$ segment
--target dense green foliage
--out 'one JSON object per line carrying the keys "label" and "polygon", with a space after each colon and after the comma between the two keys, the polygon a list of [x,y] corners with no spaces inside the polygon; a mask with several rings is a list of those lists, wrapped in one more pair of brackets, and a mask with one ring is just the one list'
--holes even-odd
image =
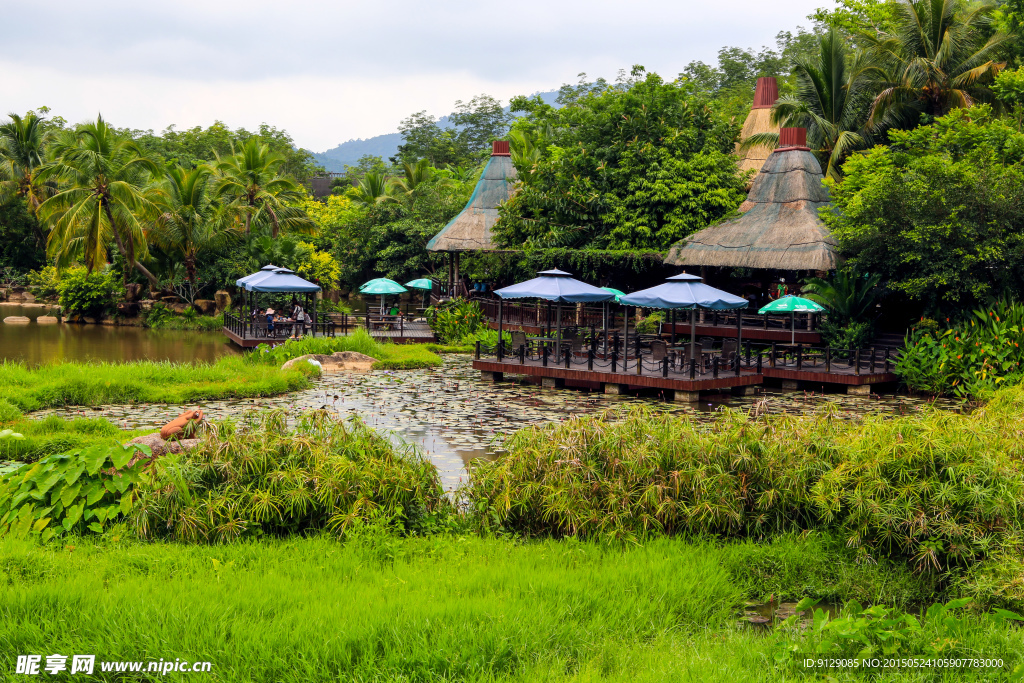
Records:
{"label": "dense green foliage", "polygon": [[109,446],[116,445],[132,437],[151,432],[151,430],[124,430],[107,419],[80,417],[65,419],[55,415],[33,419],[24,418],[20,410],[0,398],[0,424],[4,424],[22,434],[22,439],[0,442],[0,460],[24,462],[34,462],[46,456],[81,450],[96,445]]}
{"label": "dense green foliage", "polygon": [[586,247],[604,249],[667,249],[672,243],[728,214],[742,202],[742,183],[731,154],[738,128],[723,117],[715,105],[685,82],[667,82],[651,73],[628,88],[614,87],[586,94],[558,109],[534,99],[518,98],[512,107],[525,113],[513,126],[514,159],[521,183],[520,191],[502,205],[495,233],[500,244],[512,247]]}
{"label": "dense green foliage", "polygon": [[976,306],[993,296],[1022,296],[1024,254],[1024,217],[1019,208],[1024,200],[1024,176],[1020,163],[1024,156],[1024,136],[1005,121],[994,117],[990,108],[980,105],[969,110],[957,109],[933,124],[908,131],[890,131],[890,147],[878,147],[849,159],[844,166],[845,180],[830,185],[834,209],[822,215],[844,254],[859,271],[881,274],[890,289],[912,301],[934,317],[946,317]]}
{"label": "dense green foliage", "polygon": [[89,316],[98,317],[111,311],[116,292],[122,291],[119,280],[113,272],[108,269],[90,272],[84,267],[76,267],[65,271],[60,278],[57,287],[59,299],[63,314],[69,316]]}
{"label": "dense green foliage", "polygon": [[[1000,553],[1017,554],[1024,522],[1018,503],[1024,492],[1017,427],[1024,398],[1024,388],[1015,387],[969,416],[937,411],[911,417],[870,417],[852,424],[830,412],[811,418],[776,416],[756,420],[734,413],[721,417],[710,430],[692,421],[636,410],[617,423],[598,417],[577,418],[560,424],[522,429],[508,440],[509,455],[474,468],[468,494],[483,521],[497,528],[521,534],[636,539],[664,533],[713,533],[725,536],[756,537],[808,529],[828,530],[839,535],[865,559],[887,557],[906,562],[917,571],[964,575],[986,560],[999,564]],[[1002,599],[1020,601],[1024,595],[1013,581],[1003,585]]]}
{"label": "dense green foliage", "polygon": [[157,481],[173,484],[149,489],[141,497],[131,523],[141,537],[167,537],[186,542],[224,542],[247,536],[303,534],[323,530],[343,536],[358,521],[385,519],[391,525],[409,532],[422,528],[433,514],[446,511],[450,505],[440,486],[435,467],[410,448],[396,449],[387,439],[357,422],[344,424],[324,411],[307,412],[298,419],[294,432],[288,429],[284,411],[251,412],[239,423],[217,423],[202,442],[179,459],[164,457],[154,465]]}
{"label": "dense green foliage", "polygon": [[425,314],[432,329],[437,335],[441,342],[445,344],[452,344],[472,335],[485,323],[484,313],[479,304],[459,298],[454,298],[430,307]]}
{"label": "dense green foliage", "polygon": [[938,395],[953,394],[963,397],[983,397],[998,387],[1018,383],[1022,375],[1021,365],[1024,361],[1024,351],[1020,344],[1024,329],[1024,305],[1014,302],[1000,302],[992,306],[976,310],[967,320],[940,328],[921,324],[911,332],[896,364],[896,371],[909,388]]}
{"label": "dense green foliage", "polygon": [[142,477],[146,452],[137,446],[95,445],[84,450],[47,456],[37,462],[0,477],[0,535],[28,536],[36,534],[43,543],[57,535],[85,532],[100,533],[131,512]]}
{"label": "dense green foliage", "polygon": [[23,411],[76,405],[89,406],[116,403],[166,403],[180,405],[196,400],[230,397],[250,397],[274,395],[308,387],[307,375],[316,372],[311,368],[300,367],[286,372],[274,367],[248,363],[239,356],[226,356],[211,364],[195,364],[143,361],[116,364],[104,363],[63,363],[30,368],[22,364],[8,362],[0,363],[0,370],[5,380],[0,389],[0,397]]}

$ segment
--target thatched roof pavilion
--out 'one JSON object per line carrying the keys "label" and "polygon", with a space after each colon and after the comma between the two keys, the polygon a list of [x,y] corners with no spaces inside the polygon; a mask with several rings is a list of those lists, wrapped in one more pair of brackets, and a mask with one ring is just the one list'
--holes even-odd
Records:
{"label": "thatched roof pavilion", "polygon": [[739,168],[742,173],[750,170],[759,171],[772,153],[772,149],[767,146],[753,146],[744,151],[739,150],[741,143],[755,134],[766,133],[779,133],[779,126],[771,123],[771,109],[778,98],[778,85],[775,77],[762,77],[757,80],[753,104],[743,126],[736,152],[740,157]]}
{"label": "thatched roof pavilion", "polygon": [[427,243],[427,251],[450,252],[496,250],[491,231],[498,218],[497,206],[509,198],[517,173],[511,159],[508,141],[493,141],[492,154],[477,185],[466,207]]}
{"label": "thatched roof pavilion", "polygon": [[834,241],[827,228],[818,216],[818,210],[830,203],[827,190],[822,183],[823,176],[819,163],[806,145],[806,130],[802,128],[785,128],[780,131],[780,145],[769,157],[755,179],[747,199],[740,207],[742,216],[701,230],[673,246],[665,262],[672,265],[734,267],[798,271],[802,270],[825,271],[834,269],[838,262]]}

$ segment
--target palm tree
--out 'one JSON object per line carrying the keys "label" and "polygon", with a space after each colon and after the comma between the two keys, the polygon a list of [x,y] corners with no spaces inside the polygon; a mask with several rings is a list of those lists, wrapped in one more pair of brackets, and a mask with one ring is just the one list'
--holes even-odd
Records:
{"label": "palm tree", "polygon": [[[0,204],[4,204],[17,197],[25,200],[29,213],[38,220],[38,208],[48,195],[52,195],[53,185],[39,181],[38,172],[45,163],[45,148],[49,137],[43,127],[44,119],[31,112],[23,118],[11,112],[11,121],[0,126]],[[45,239],[35,222],[37,244],[41,247]]]}
{"label": "palm tree", "polygon": [[[786,96],[779,99],[772,109],[772,123],[788,127],[805,127],[808,131],[808,142],[821,158],[828,177],[839,179],[841,165],[849,153],[868,144],[869,136],[865,128],[871,97],[871,78],[879,73],[864,53],[859,51],[852,54],[842,35],[834,26],[820,37],[818,54],[808,58],[794,60],[794,71],[797,76],[797,91],[795,96]],[[743,142],[743,148],[754,146],[777,147],[779,133],[760,133],[752,136]]]}
{"label": "palm tree", "polygon": [[875,304],[879,292],[876,288],[881,279],[881,274],[859,276],[855,271],[849,271],[837,271],[830,282],[818,277],[806,279],[802,290],[805,297],[824,306],[841,319],[843,323],[863,321]]}
{"label": "palm tree", "polygon": [[302,200],[303,194],[299,185],[289,178],[278,174],[285,159],[282,155],[271,152],[269,146],[253,137],[247,140],[240,151],[222,159],[218,155],[215,167],[218,176],[215,186],[216,196],[229,198],[229,206],[244,211],[244,228],[247,236],[253,225],[264,226],[269,224],[272,238],[277,237],[281,229],[307,233],[315,231],[317,225],[300,209],[287,203]]}
{"label": "palm tree", "polygon": [[1000,50],[1010,39],[1009,35],[999,32],[988,35],[989,14],[996,6],[989,0],[969,5],[961,0],[899,0],[895,15],[895,27],[891,33],[863,34],[871,49],[888,74],[872,104],[869,123],[874,127],[885,125],[908,127],[917,124],[921,113],[939,117],[954,108],[971,106],[976,101],[992,101],[993,97],[988,85],[1006,63],[994,61]]}
{"label": "palm tree", "polygon": [[[407,198],[411,206],[424,191],[428,182],[434,178],[434,170],[431,166],[428,159],[424,158],[413,164],[405,162],[403,166],[405,174],[404,178],[396,179],[393,184],[393,188]],[[439,185],[447,182],[447,178],[439,178]]]}
{"label": "palm tree", "polygon": [[367,172],[348,193],[351,198],[357,203],[367,207],[385,203],[397,201],[394,195],[394,186],[383,173]]}
{"label": "palm tree", "polygon": [[195,284],[197,257],[204,251],[222,246],[241,233],[242,222],[238,210],[216,204],[212,196],[211,179],[212,169],[204,165],[193,169],[180,166],[170,169],[163,184],[164,197],[160,204],[160,212],[153,224],[150,235],[152,242],[167,251],[180,253],[189,283]]}
{"label": "palm tree", "polygon": [[[58,266],[63,266],[80,259],[90,271],[106,263],[108,245],[112,239],[128,265],[146,277],[152,289],[159,289],[159,280],[139,261],[147,256],[148,250],[145,221],[156,215],[160,191],[150,184],[150,179],[159,173],[159,168],[133,141],[119,136],[100,116],[95,123],[86,124],[77,131],[64,131],[55,140],[53,148],[55,161],[45,166],[38,175],[41,182],[56,181],[62,189],[41,204],[38,210],[41,220],[51,227],[47,243],[48,254],[56,257]],[[128,271],[126,267],[124,277],[127,282]]]}

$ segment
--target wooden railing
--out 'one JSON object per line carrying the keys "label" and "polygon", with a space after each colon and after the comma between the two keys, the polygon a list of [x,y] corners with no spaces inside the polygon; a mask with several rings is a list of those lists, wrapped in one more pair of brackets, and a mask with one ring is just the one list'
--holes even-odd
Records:
{"label": "wooden railing", "polygon": [[334,321],[318,316],[318,321],[311,323],[307,326],[297,322],[293,323],[282,322],[274,323],[272,329],[266,321],[250,321],[233,314],[225,312],[224,317],[224,328],[241,339],[264,339],[269,342],[289,337],[294,329],[298,329],[300,335],[326,336],[331,337],[336,336],[337,325]]}

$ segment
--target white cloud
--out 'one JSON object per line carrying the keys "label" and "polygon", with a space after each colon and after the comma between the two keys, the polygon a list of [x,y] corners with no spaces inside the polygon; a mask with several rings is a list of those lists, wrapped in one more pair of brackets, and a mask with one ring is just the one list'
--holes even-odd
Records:
{"label": "white cloud", "polygon": [[93,4],[76,2],[21,3],[4,11],[11,27],[0,47],[0,91],[8,111],[22,111],[44,105],[73,122],[92,117],[100,110],[114,125],[159,130],[174,122],[179,128],[221,120],[233,127],[254,127],[263,121],[289,131],[299,145],[320,151],[347,139],[395,131],[401,118],[422,108],[440,116],[451,111],[454,101],[485,92],[507,101],[510,96],[555,88],[582,72],[610,77],[636,63],[673,78],[691,59],[714,60],[718,47],[772,45],[775,33],[801,25],[821,0],[780,0],[772,4],[750,0],[713,3],[654,0],[569,2],[526,0],[517,3],[447,2],[237,2],[185,0],[171,3],[103,0]]}

